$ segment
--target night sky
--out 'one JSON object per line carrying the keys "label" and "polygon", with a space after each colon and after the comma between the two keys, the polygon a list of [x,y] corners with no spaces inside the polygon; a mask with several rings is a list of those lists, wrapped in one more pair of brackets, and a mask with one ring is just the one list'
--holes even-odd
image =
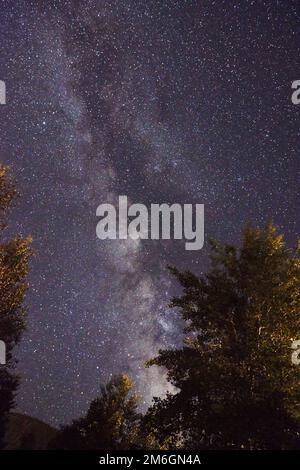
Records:
{"label": "night sky", "polygon": [[[190,269],[199,274],[208,268],[209,237],[238,244],[242,226],[248,221],[260,226],[271,220],[285,233],[289,244],[294,245],[300,231],[299,202],[299,129],[300,107],[291,103],[291,82],[300,78],[300,1],[150,0],[18,1],[0,1],[0,79],[7,83],[7,104],[0,107],[1,162],[10,165],[22,195],[11,217],[10,233],[32,234],[35,255],[31,262],[27,300],[29,326],[18,350],[21,384],[18,395],[18,409],[54,425],[65,423],[82,414],[99,391],[99,384],[118,372],[129,373],[135,380],[146,407],[153,395],[163,394],[168,386],[161,369],[144,369],[144,362],[155,355],[160,347],[173,347],[181,342],[181,328],[176,313],[168,308],[169,299],[178,289],[166,270],[168,264]],[[187,252],[183,241],[102,241],[96,238],[96,208],[101,203],[116,202],[119,195],[127,195],[131,203],[205,203],[205,246],[199,252]]]}

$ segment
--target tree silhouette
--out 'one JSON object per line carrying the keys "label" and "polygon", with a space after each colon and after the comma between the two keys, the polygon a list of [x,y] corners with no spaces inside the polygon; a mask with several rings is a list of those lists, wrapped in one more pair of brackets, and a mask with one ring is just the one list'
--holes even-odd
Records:
{"label": "tree silhouette", "polygon": [[282,236],[278,235],[274,227],[270,225],[264,229],[246,228],[243,233],[241,248],[212,243],[212,264],[208,274],[199,278],[190,272],[180,272],[176,269],[170,269],[183,288],[183,295],[172,300],[171,305],[178,309],[185,322],[184,347],[174,350],[162,350],[148,365],[155,364],[166,368],[169,380],[179,390],[173,395],[169,394],[165,399],[157,399],[144,418],[144,429],[153,432],[160,443],[167,438],[179,439],[183,448],[207,448],[284,449],[299,446],[297,421],[300,413],[300,366],[293,365],[291,359],[291,341],[300,337],[300,271],[299,250],[294,252],[286,248]]}
{"label": "tree silhouette", "polygon": [[90,449],[100,450],[127,449],[133,446],[137,435],[140,416],[137,412],[137,405],[138,399],[137,395],[133,393],[133,383],[127,375],[120,375],[112,378],[110,382],[106,385],[101,387],[101,392],[99,397],[92,401],[85,417],[73,421],[71,425],[63,427],[56,438],[51,442],[49,447],[53,449],[68,449],[83,450]]}
{"label": "tree silhouette", "polygon": [[8,414],[11,409],[14,405],[14,399],[19,381],[17,375],[13,371],[15,363],[12,354],[13,349],[20,339],[21,335],[25,328],[26,311],[23,305],[24,298],[27,287],[25,279],[28,271],[28,261],[31,253],[29,247],[30,243],[30,239],[25,239],[18,237],[8,241],[4,239],[5,229],[7,225],[7,216],[9,211],[13,205],[16,194],[15,186],[12,180],[9,176],[7,167],[0,166],[0,230],[1,234],[0,251],[0,339],[5,342],[6,348],[6,365],[0,366],[0,448],[4,447],[4,439]]}

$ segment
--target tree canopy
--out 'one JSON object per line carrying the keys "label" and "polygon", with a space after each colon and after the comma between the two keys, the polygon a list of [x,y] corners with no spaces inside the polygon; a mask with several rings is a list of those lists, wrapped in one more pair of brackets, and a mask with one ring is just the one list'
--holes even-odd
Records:
{"label": "tree canopy", "polygon": [[5,240],[5,229],[7,226],[7,217],[14,204],[14,200],[17,193],[13,181],[9,175],[8,168],[0,165],[0,234],[1,238],[0,243],[0,339],[6,344],[6,365],[0,366],[0,448],[4,446],[4,437],[8,414],[14,405],[14,400],[19,381],[14,369],[15,363],[12,352],[14,347],[18,343],[25,328],[26,320],[26,309],[23,305],[26,291],[28,287],[26,280],[28,269],[28,264],[31,253],[30,246],[31,238],[22,238],[18,236],[10,240]]}
{"label": "tree canopy", "polygon": [[264,230],[248,227],[244,230],[240,249],[228,244],[223,245],[212,242],[211,268],[204,276],[198,277],[190,272],[181,272],[174,268],[170,269],[183,288],[182,295],[173,299],[170,306],[177,308],[185,322],[184,347],[173,350],[161,350],[158,356],[148,362],[166,368],[169,380],[178,390],[174,395],[169,394],[165,399],[156,399],[145,418],[145,426],[155,431],[156,438],[161,442],[168,436],[178,437],[184,447],[197,448],[216,448],[281,449],[294,447],[298,441],[298,423],[300,411],[300,368],[291,363],[291,342],[300,337],[300,262],[298,249],[292,251],[286,247],[282,236],[277,233],[273,225],[268,225]]}
{"label": "tree canopy", "polygon": [[101,386],[100,394],[96,399],[92,401],[88,410],[85,416],[79,419],[73,420],[72,424],[63,427],[56,438],[50,445],[51,448],[84,450],[119,449],[128,449],[134,444],[138,430],[139,416],[137,409],[138,396],[133,392],[133,383],[127,375],[114,376],[106,385]]}

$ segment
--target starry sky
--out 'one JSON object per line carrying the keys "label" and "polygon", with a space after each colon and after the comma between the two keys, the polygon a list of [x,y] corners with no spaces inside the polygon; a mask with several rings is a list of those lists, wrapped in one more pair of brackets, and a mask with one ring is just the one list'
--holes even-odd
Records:
{"label": "starry sky", "polygon": [[[291,103],[291,82],[300,78],[299,1],[157,0],[67,0],[4,1],[0,5],[0,79],[6,82],[8,103],[0,108],[1,162],[10,165],[22,195],[11,217],[11,233],[32,234],[35,254],[30,267],[30,288],[27,296],[28,327],[17,353],[22,381],[18,396],[18,409],[56,426],[81,415],[99,391],[99,384],[119,372],[129,373],[135,380],[145,406],[157,395],[164,394],[168,387],[163,371],[155,368],[145,369],[144,362],[155,355],[160,347],[174,347],[181,342],[181,325],[176,313],[168,308],[169,298],[179,291],[165,268],[170,264],[202,274],[208,267],[208,238],[239,243],[241,226],[248,222],[261,226],[271,220],[284,232],[289,244],[295,244],[299,231],[299,108]],[[205,246],[198,252],[186,252],[183,241],[100,240],[96,238],[96,208],[100,203],[117,202],[118,195],[127,195],[131,203],[205,203]]]}

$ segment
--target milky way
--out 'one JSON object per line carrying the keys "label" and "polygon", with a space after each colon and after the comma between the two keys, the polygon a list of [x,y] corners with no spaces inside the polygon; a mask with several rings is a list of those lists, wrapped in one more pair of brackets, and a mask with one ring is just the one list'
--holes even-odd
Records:
{"label": "milky way", "polygon": [[[209,250],[207,240],[211,238],[238,243],[241,227],[247,222],[262,225],[271,220],[285,233],[290,244],[294,244],[299,232],[299,108],[291,103],[291,82],[300,78],[299,1],[240,1],[152,0],[18,1],[1,1],[0,45],[0,79],[7,83],[7,104],[0,109],[1,141],[1,161],[11,166],[21,197],[11,219],[11,233],[32,234],[35,255],[31,263],[27,301],[29,325],[18,351],[21,385],[18,396],[18,409],[55,425],[67,422],[83,413],[99,390],[99,383],[107,381],[112,374],[126,372],[134,378],[146,407],[153,395],[163,394],[168,387],[162,370],[144,368],[145,361],[155,355],[160,347],[173,347],[181,342],[180,321],[167,303],[177,289],[166,270],[168,264],[200,273],[207,269]],[[197,253],[184,251],[184,241],[101,241],[96,238],[96,208],[101,203],[117,201],[119,195],[127,195],[130,201],[142,203],[205,203],[205,247]]]}

